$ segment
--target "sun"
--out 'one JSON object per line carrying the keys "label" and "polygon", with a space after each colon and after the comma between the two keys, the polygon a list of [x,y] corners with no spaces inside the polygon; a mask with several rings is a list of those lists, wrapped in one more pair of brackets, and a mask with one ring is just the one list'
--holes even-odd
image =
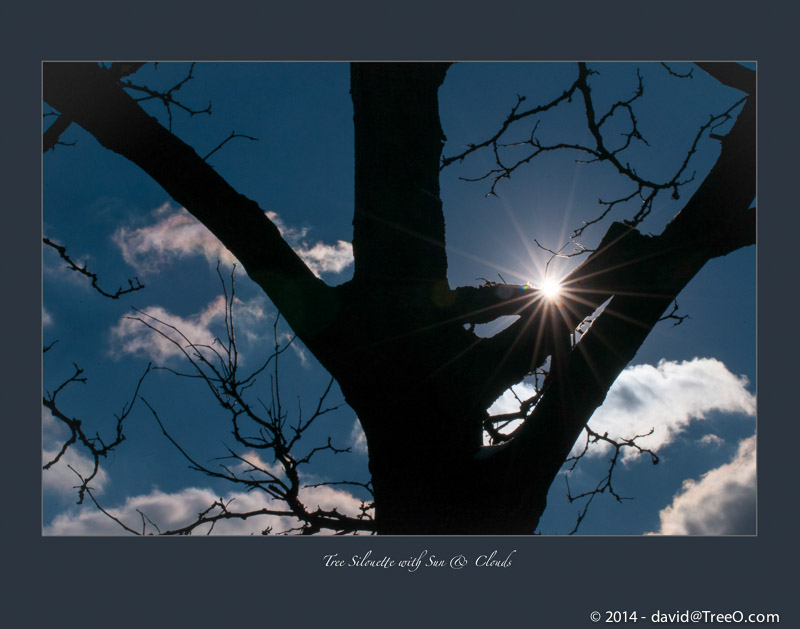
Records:
{"label": "sun", "polygon": [[562,288],[561,283],[552,278],[547,278],[540,284],[539,289],[544,297],[544,298],[551,301],[555,300],[560,296]]}

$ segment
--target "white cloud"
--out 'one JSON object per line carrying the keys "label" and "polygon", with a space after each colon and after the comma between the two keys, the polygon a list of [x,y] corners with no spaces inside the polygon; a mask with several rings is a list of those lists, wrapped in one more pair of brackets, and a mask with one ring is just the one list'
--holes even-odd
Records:
{"label": "white cloud", "polygon": [[[489,415],[501,415],[519,412],[520,408],[519,400],[525,400],[533,396],[536,392],[535,387],[528,383],[523,382],[505,391],[492,405],[488,410]],[[512,420],[508,424],[496,426],[502,434],[508,434],[514,431],[522,422],[522,420]],[[484,434],[484,445],[488,445],[491,443],[488,434]]]}
{"label": "white cloud", "polygon": [[42,408],[42,433],[43,443],[47,446],[48,444],[52,446],[58,441],[68,438],[69,432],[68,428],[50,412],[44,405]]}
{"label": "white cloud", "polygon": [[51,314],[44,308],[42,310],[42,326],[45,327],[49,326],[53,324],[53,318]]}
{"label": "white cloud", "polygon": [[[77,495],[75,487],[80,484],[80,480],[70,466],[84,477],[90,475],[94,466],[93,461],[79,452],[79,446],[73,444],[68,449],[54,465],[46,470],[42,470],[42,486],[44,491],[54,492],[64,498],[74,499]],[[43,442],[42,461],[43,466],[54,460],[63,445],[70,437],[70,431],[63,423],[52,415],[49,410],[42,407],[42,438]],[[97,494],[101,494],[108,483],[108,475],[101,466],[90,485]]]}
{"label": "white cloud", "polygon": [[278,228],[281,234],[293,249],[317,276],[325,272],[340,273],[353,263],[352,243],[340,240],[334,245],[325,244],[319,241],[310,246],[306,240],[308,228],[297,229],[292,227],[286,226],[277,213],[269,211],[265,214]]}
{"label": "white cloud", "polygon": [[279,334],[278,339],[280,343],[285,344],[291,343],[291,345],[289,346],[300,362],[303,367],[308,368],[312,365],[311,364],[308,353],[306,349],[295,335],[287,332]]}
{"label": "white cloud", "polygon": [[536,388],[526,382],[522,382],[503,393],[493,404],[488,410],[490,415],[499,415],[518,412],[520,407],[518,399],[525,400],[533,396],[536,392]]}
{"label": "white cloud", "polygon": [[133,229],[122,227],[118,228],[112,238],[121,251],[124,260],[141,274],[158,271],[174,259],[202,255],[211,265],[216,265],[218,260],[227,266],[232,266],[236,260],[230,252],[198,221],[182,208],[174,210],[169,203],[165,203],[152,213],[161,219],[151,225]]}
{"label": "white cloud", "polygon": [[660,512],[660,529],[652,534],[673,535],[750,535],[756,534],[756,436],[741,440],[736,456],[730,462],[703,474],[700,479],[684,481],[681,491],[675,495],[673,502]]}
{"label": "white cloud", "polygon": [[[116,325],[111,328],[112,352],[118,356],[122,354],[143,355],[157,362],[182,354],[177,345],[148,327],[144,322],[179,342],[180,347],[187,347],[189,341],[197,346],[213,346],[216,337],[224,334],[223,323],[225,319],[226,303],[224,296],[220,295],[200,312],[186,317],[175,315],[158,306],[149,307],[132,317],[128,316],[121,318]],[[244,335],[249,341],[256,341],[261,339],[257,331],[268,316],[265,299],[260,296],[246,302],[236,299],[234,303],[234,313],[237,335]],[[182,338],[176,330],[183,334],[187,339]]]}
{"label": "white cloud", "polygon": [[251,450],[240,455],[242,460],[230,468],[235,474],[241,475],[251,473],[255,475],[259,478],[263,478],[262,470],[276,477],[284,477],[283,467],[278,462],[268,463],[261,458],[258,452]]}
{"label": "white cloud", "polygon": [[[73,444],[64,454],[57,463],[42,472],[42,487],[44,491],[51,491],[70,499],[78,497],[76,487],[80,484],[80,480],[71,467],[85,478],[91,474],[94,465],[93,461],[79,453]],[[100,495],[108,483],[108,475],[101,466],[89,485],[95,494]],[[43,465],[52,461],[58,453],[58,449],[49,450],[45,449],[42,453],[42,461]]]}
{"label": "white cloud", "polygon": [[[749,416],[755,416],[756,399],[748,390],[748,378],[735,376],[718,359],[696,358],[689,361],[677,362],[662,360],[656,365],[638,365],[625,368],[611,388],[604,403],[594,414],[589,423],[593,430],[601,434],[608,432],[610,437],[623,439],[646,434],[653,428],[653,434],[636,441],[642,447],[657,449],[667,446],[693,421],[705,419],[710,412],[739,413]],[[519,403],[509,389],[488,409],[491,416],[519,411]],[[533,386],[524,382],[513,388],[519,398],[524,400],[536,393]],[[612,446],[601,441],[588,449],[587,456],[603,456]],[[637,452],[627,448],[623,457],[628,460],[637,457]],[[709,434],[701,444],[712,445],[718,437]],[[572,454],[577,454],[583,447],[584,441],[580,438]],[[513,421],[503,432],[509,432],[519,425],[520,421]]]}
{"label": "white cloud", "polygon": [[[705,419],[710,412],[734,413],[755,417],[756,403],[755,396],[747,390],[749,383],[747,378],[732,374],[723,363],[715,359],[697,358],[689,361],[675,362],[663,360],[656,365],[638,365],[626,368],[613,385],[602,407],[597,410],[589,422],[590,427],[596,432],[618,438],[627,438],[645,434],[654,429],[653,434],[636,441],[643,447],[658,449],[670,444],[691,422]],[[598,455],[607,450],[600,444],[588,452]],[[631,450],[625,456],[636,457],[636,453]]]}
{"label": "white cloud", "polygon": [[213,345],[215,337],[210,328],[214,323],[224,320],[225,312],[225,299],[220,295],[201,312],[184,318],[170,313],[160,306],[152,306],[143,310],[143,314],[138,314],[133,317],[123,317],[111,330],[114,347],[113,351],[118,357],[119,353],[146,356],[155,361],[163,361],[169,357],[181,355],[180,348],[166,338],[147,327],[145,323],[177,340],[182,348],[189,343],[167,326],[173,326],[195,345]]}
{"label": "white cloud", "polygon": [[[147,494],[131,497],[115,508],[103,505],[107,511],[135,530],[141,530],[143,513],[163,531],[180,528],[196,520],[199,514],[221,498],[210,489],[191,487],[170,494],[155,489]],[[97,509],[88,498],[81,507],[73,504],[65,511],[55,517],[43,531],[45,535],[127,535],[124,529]],[[68,464],[85,476],[91,473],[94,464],[73,446],[68,449],[56,465],[43,472],[43,490],[66,502],[74,503],[79,480]],[[360,513],[361,500],[348,492],[331,486],[301,488],[299,496],[310,512],[320,508],[354,516]],[[274,533],[282,532],[299,525],[294,518],[271,515],[265,515],[243,520],[235,519],[218,522],[212,534],[231,535],[260,534],[266,527],[272,527]],[[257,492],[232,492],[222,498],[231,511],[248,512],[264,509],[285,510],[285,504]],[[48,411],[43,408],[43,464],[51,461],[69,435],[69,430]],[[244,461],[282,477],[284,472],[279,464],[264,461],[256,451],[248,451],[241,455]],[[95,496],[101,496],[111,480],[102,466],[90,485]],[[236,474],[245,475],[253,468],[241,461],[231,468]],[[205,534],[211,525],[205,525],[195,530],[196,534]],[[154,532],[152,526],[148,523],[146,532]]]}
{"label": "white cloud", "polygon": [[[229,268],[235,261],[233,255],[198,221],[182,208],[176,210],[166,203],[152,212],[158,220],[154,224],[138,228],[119,227],[113,236],[113,240],[121,250],[124,260],[141,274],[158,271],[172,260],[200,255],[213,265],[220,261]],[[285,225],[276,212],[266,212],[267,217],[274,223],[288,243],[316,275],[323,273],[340,273],[353,263],[352,244],[341,240],[333,245],[317,242],[311,245],[307,240],[308,228],[298,229]]]}
{"label": "white cloud", "polygon": [[351,431],[350,438],[352,451],[359,454],[368,454],[368,448],[365,434],[360,422],[356,417]]}
{"label": "white cloud", "polygon": [[[220,499],[219,495],[206,488],[188,488],[169,494],[156,489],[148,494],[128,498],[121,507],[114,508],[104,507],[110,513],[135,530],[142,531],[142,513],[163,532],[182,527],[196,520],[198,515]],[[71,510],[56,516],[44,530],[44,535],[124,535],[128,534],[116,523],[93,507]],[[237,518],[219,521],[214,527],[212,535],[241,535],[260,534],[265,528],[272,527],[272,533],[280,533],[298,525],[293,518],[272,515],[262,515],[242,520]],[[361,501],[347,492],[327,486],[300,490],[300,498],[311,512],[318,507],[327,510],[337,509],[341,513],[358,515]],[[283,509],[283,504],[256,492],[244,493],[238,492],[222,497],[229,511],[250,512],[262,509]],[[206,534],[211,525],[204,525],[195,529],[194,534]],[[148,521],[146,532],[157,532]]]}
{"label": "white cloud", "polygon": [[293,246],[298,254],[314,273],[318,276],[322,273],[341,273],[353,263],[353,253],[352,244],[339,239],[335,245],[331,245],[318,242],[309,248],[305,245]]}
{"label": "white cloud", "polygon": [[705,434],[699,441],[700,445],[717,447],[721,446],[724,442],[724,440],[718,436],[714,434]]}

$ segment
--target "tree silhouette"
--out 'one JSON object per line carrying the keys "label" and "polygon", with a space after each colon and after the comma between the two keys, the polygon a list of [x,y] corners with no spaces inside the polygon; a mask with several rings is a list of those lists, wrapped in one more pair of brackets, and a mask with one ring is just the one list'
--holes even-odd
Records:
{"label": "tree silhouette", "polygon": [[[531,534],[545,509],[548,489],[607,391],[660,319],[675,316],[674,299],[707,262],[755,242],[755,73],[736,64],[700,63],[700,70],[744,94],[724,112],[710,117],[672,176],[659,181],[646,178],[626,161],[625,150],[642,140],[635,109],[643,84],[630,98],[599,107],[592,93],[592,68],[578,63],[575,81],[552,101],[530,107],[522,96],[495,134],[455,155],[443,156],[444,137],[439,119],[438,92],[450,65],[439,63],[356,63],[351,66],[355,160],[355,200],[352,243],[355,268],[351,281],[329,287],[305,263],[258,204],[237,192],[195,151],[143,110],[132,93],[145,91],[124,79],[131,72],[87,63],[45,63],[43,72],[44,100],[60,114],[59,120],[80,125],[104,146],[139,166],[221,241],[281,313],[299,339],[335,379],[366,433],[375,510],[373,527],[380,534]],[[628,221],[612,223],[596,247],[575,250],[586,259],[562,281],[559,296],[547,296],[543,288],[486,281],[483,285],[450,288],[444,219],[439,184],[441,170],[478,152],[491,152],[497,164],[481,177],[495,194],[497,186],[541,155],[556,150],[577,152],[579,159],[607,164],[632,185],[632,193],[604,202],[598,222],[618,206],[637,199],[637,208]],[[660,194],[679,199],[681,187],[692,178],[688,163],[704,135],[721,143],[720,156],[708,175],[660,235],[646,235],[637,230]],[[585,113],[586,141],[544,141],[537,136],[537,126],[523,142],[507,139],[518,123],[569,103],[580,103]],[[533,373],[542,373],[536,396],[522,402],[515,416],[490,417],[486,411],[503,392]],[[519,319],[489,339],[475,335],[474,326],[510,314]],[[336,514],[320,513],[323,527],[337,529]],[[622,120],[627,128],[612,141],[609,126]],[[236,388],[221,378],[219,391],[232,396]],[[321,527],[306,512],[306,533]],[[499,429],[512,419],[522,420],[512,431]],[[633,439],[616,447],[636,447]],[[283,499],[297,499],[293,488]],[[596,441],[609,437],[588,432]],[[483,445],[486,432],[493,445]]]}

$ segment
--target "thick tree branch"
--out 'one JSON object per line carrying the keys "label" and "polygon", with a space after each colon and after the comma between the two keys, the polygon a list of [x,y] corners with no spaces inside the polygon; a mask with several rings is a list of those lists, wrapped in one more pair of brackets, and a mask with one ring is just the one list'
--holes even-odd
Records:
{"label": "thick tree branch", "polygon": [[[615,295],[609,304],[563,361],[563,369],[559,370],[504,455],[509,463],[512,477],[537,477],[539,487],[548,487],[592,414],[603,402],[608,390],[678,294],[708,260],[754,241],[754,211],[749,208],[755,196],[755,102],[751,97],[728,135],[723,139],[721,156],[709,175],[683,209],[658,237],[611,237],[611,231],[621,232],[624,226],[612,227],[606,239],[617,244],[606,248],[611,270],[608,274],[595,274],[590,259],[568,277],[567,284],[585,291],[599,286],[601,295],[609,292]],[[543,509],[545,495],[528,496],[529,507],[535,510]]]}
{"label": "thick tree branch", "polygon": [[296,332],[307,341],[326,322],[320,314],[325,313],[330,291],[311,271],[280,235],[279,231],[255,202],[239,194],[192,149],[149,116],[126,92],[95,63],[44,63],[44,98],[50,105],[94,135],[102,145],[137,164],[159,183],[175,201],[183,206],[208,228],[244,266],[249,276],[261,286],[287,319]]}
{"label": "thick tree branch", "polygon": [[493,337],[480,340],[466,359],[474,363],[473,369],[489,373],[484,388],[484,402],[487,406],[512,385],[517,383],[542,364],[555,348],[569,342],[569,337],[579,324],[612,295],[643,290],[641,285],[635,283],[631,276],[632,269],[653,255],[649,248],[651,239],[620,223],[614,223],[596,249],[578,269],[562,280],[562,295],[556,303],[547,303],[536,291],[508,303],[517,308],[517,312],[504,312],[504,314],[520,314],[520,319]]}
{"label": "thick tree branch", "polygon": [[696,62],[697,66],[721,83],[744,92],[751,96],[755,96],[756,84],[756,73],[737,63],[721,62]]}
{"label": "thick tree branch", "polygon": [[70,119],[63,115],[59,115],[43,134],[43,152],[54,149],[57,144],[64,144],[60,141],[60,137],[72,123]]}
{"label": "thick tree branch", "polygon": [[[586,317],[611,296],[638,295],[638,299],[657,303],[656,322],[683,287],[707,260],[755,243],[755,210],[750,207],[755,196],[755,98],[750,96],[729,134],[721,139],[722,149],[719,159],[697,191],[659,237],[644,236],[625,224],[613,223],[597,248],[584,263],[563,280],[564,293],[559,311],[563,327],[569,333]],[[487,387],[487,396],[499,395],[511,385],[519,381],[552,350],[547,344],[541,308],[529,308],[519,320],[494,337],[482,340],[472,353],[473,361],[493,365],[493,381]],[[750,71],[733,64],[730,81],[742,86]],[[728,73],[721,67],[712,67],[714,72],[728,79]],[[617,308],[616,317],[636,316]],[[550,330],[559,322],[550,320]]]}
{"label": "thick tree branch", "polygon": [[[60,137],[70,125],[72,121],[68,116],[62,114],[58,116],[54,122],[50,125],[43,135],[43,152],[53,149],[59,144],[66,144],[60,141]],[[138,62],[114,62],[106,71],[109,76],[115,80],[117,80],[134,73],[145,64]]]}
{"label": "thick tree branch", "polygon": [[449,64],[413,63],[367,63],[351,65],[351,91],[354,108],[355,143],[355,205],[353,243],[355,258],[354,282],[412,282],[445,281],[447,264],[444,246],[444,221],[439,193],[439,161],[444,138],[439,119],[437,94]]}
{"label": "thick tree branch", "polygon": [[453,320],[467,324],[481,324],[493,321],[502,316],[519,315],[531,309],[533,302],[540,298],[539,290],[530,285],[517,285],[488,282],[480,287],[465,286],[454,289],[451,295],[451,303],[448,308],[447,314]]}

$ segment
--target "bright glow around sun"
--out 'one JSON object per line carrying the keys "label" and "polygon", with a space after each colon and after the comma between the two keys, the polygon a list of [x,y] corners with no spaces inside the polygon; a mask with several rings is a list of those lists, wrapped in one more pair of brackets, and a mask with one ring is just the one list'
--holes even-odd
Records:
{"label": "bright glow around sun", "polygon": [[546,278],[541,284],[539,288],[545,298],[551,300],[557,299],[561,292],[561,284],[556,280],[552,278]]}

